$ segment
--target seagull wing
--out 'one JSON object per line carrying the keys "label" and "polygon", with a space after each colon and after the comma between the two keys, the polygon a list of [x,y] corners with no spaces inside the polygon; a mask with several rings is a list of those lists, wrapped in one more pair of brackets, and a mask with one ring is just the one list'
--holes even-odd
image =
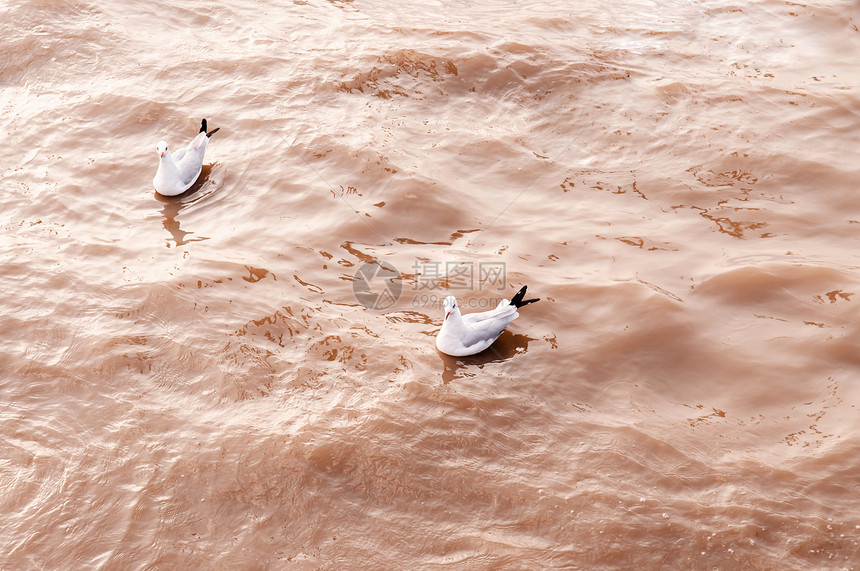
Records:
{"label": "seagull wing", "polygon": [[471,346],[480,343],[487,343],[487,346],[493,342],[507,327],[518,315],[516,307],[505,305],[494,310],[478,313],[468,314],[463,316],[463,321],[466,331],[466,336],[463,340],[464,345]]}
{"label": "seagull wing", "polygon": [[180,149],[171,155],[175,163],[177,163],[182,160],[182,159],[185,155],[187,151],[187,147]]}
{"label": "seagull wing", "polygon": [[187,147],[178,151],[174,156],[174,161],[179,171],[180,177],[183,183],[189,185],[194,182],[201,172],[205,151],[207,145],[208,139],[205,133],[201,132],[195,138]]}

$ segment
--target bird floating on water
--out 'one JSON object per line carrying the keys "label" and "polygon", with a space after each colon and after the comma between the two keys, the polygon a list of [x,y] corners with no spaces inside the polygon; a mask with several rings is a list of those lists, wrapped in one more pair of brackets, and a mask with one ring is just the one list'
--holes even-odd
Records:
{"label": "bird floating on water", "polygon": [[540,300],[538,299],[523,300],[528,286],[524,286],[509,300],[502,300],[495,309],[483,312],[461,315],[456,299],[453,295],[444,299],[445,318],[436,340],[436,348],[443,353],[453,356],[466,356],[478,353],[488,348],[501,334],[512,321],[518,317],[518,308]]}
{"label": "bird floating on water", "polygon": [[219,127],[207,132],[207,122],[204,117],[199,133],[187,147],[178,150],[174,153],[170,152],[168,145],[165,141],[161,141],[157,144],[156,149],[160,156],[158,169],[153,181],[153,185],[157,193],[164,196],[176,196],[183,193],[191,187],[201,173],[205,151],[210,137],[221,128]]}

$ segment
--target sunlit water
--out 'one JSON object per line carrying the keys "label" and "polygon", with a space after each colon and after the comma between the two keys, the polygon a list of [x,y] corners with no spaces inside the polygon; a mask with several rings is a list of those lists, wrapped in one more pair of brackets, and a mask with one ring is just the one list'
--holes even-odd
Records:
{"label": "sunlit water", "polygon": [[[23,0],[0,4],[0,123],[3,132],[0,382],[0,562],[8,569],[187,568],[428,569],[448,564],[468,569],[820,569],[860,567],[860,327],[856,310],[860,285],[860,160],[860,6],[855,2],[443,2],[394,4],[375,1],[124,3]],[[486,309],[524,285],[542,301],[528,306],[488,353],[459,360],[435,351],[443,296],[454,293],[467,311]],[[159,199],[151,189],[160,138],[177,148],[193,138],[204,116],[214,129],[201,182],[179,199]]]}

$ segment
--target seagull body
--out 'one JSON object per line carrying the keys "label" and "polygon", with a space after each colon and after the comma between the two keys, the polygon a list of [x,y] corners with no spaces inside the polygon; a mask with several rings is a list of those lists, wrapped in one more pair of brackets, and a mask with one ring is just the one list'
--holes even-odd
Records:
{"label": "seagull body", "polygon": [[181,194],[190,188],[201,173],[205,151],[208,144],[209,139],[219,128],[207,132],[207,121],[203,118],[200,131],[187,147],[178,150],[171,154],[166,141],[160,141],[156,148],[160,156],[158,169],[153,182],[156,192],[164,196],[175,196]]}
{"label": "seagull body", "polygon": [[512,321],[518,317],[518,308],[524,305],[538,301],[540,299],[523,300],[528,286],[524,286],[509,300],[502,300],[495,309],[488,311],[461,315],[455,296],[449,296],[443,301],[446,315],[436,340],[436,348],[443,353],[453,356],[466,356],[478,353],[488,348],[496,340]]}

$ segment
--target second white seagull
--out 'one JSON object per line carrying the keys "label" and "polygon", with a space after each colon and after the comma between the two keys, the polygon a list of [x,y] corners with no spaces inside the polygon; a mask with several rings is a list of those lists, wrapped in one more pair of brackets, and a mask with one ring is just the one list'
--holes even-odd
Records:
{"label": "second white seagull", "polygon": [[540,300],[538,299],[523,300],[528,286],[524,286],[509,300],[502,300],[495,309],[488,311],[461,315],[455,296],[449,296],[444,300],[445,318],[436,340],[436,348],[443,353],[453,356],[466,356],[476,354],[488,348],[496,340],[512,321],[518,317],[518,308]]}
{"label": "second white seagull", "polygon": [[153,180],[153,186],[158,193],[164,196],[176,196],[183,193],[193,185],[201,173],[205,151],[210,138],[219,128],[207,132],[207,120],[203,118],[200,131],[187,147],[180,149],[173,153],[169,150],[168,144],[164,141],[160,141],[155,148],[160,156],[158,169]]}

